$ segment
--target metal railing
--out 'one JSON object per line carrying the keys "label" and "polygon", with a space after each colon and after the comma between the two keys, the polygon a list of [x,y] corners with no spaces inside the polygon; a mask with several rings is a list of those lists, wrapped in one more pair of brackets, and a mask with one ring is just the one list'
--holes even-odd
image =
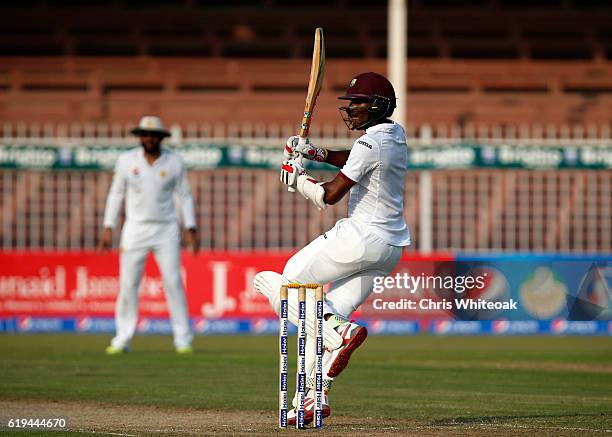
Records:
{"label": "metal railing", "polygon": [[[609,145],[612,141],[612,124],[570,125],[545,125],[536,123],[517,125],[476,125],[468,123],[463,125],[429,124],[414,125],[409,122],[406,126],[406,133],[409,146],[415,147],[450,143],[460,141],[478,141],[493,145],[499,144],[526,145],[534,144],[556,146],[581,145]],[[136,139],[129,133],[134,124],[108,123],[14,123],[6,122],[0,125],[0,143],[21,143],[66,146],[74,146],[90,144],[108,145],[123,144],[137,144]],[[288,137],[298,132],[298,125],[287,124],[241,123],[199,123],[193,122],[182,125],[174,124],[169,127],[172,135],[168,140],[169,144],[176,145],[191,142],[210,142],[249,145],[268,147],[280,147]],[[311,127],[310,136],[313,142],[335,149],[343,149],[350,148],[352,141],[358,134],[349,131],[344,124],[327,124],[316,124]]]}
{"label": "metal railing", "polygon": [[[449,251],[612,252],[612,171],[572,170],[480,170],[443,170],[407,173],[405,196],[405,216],[413,235],[413,245],[408,250]],[[194,195],[202,248],[206,250],[267,250],[300,248],[333,225],[347,210],[346,199],[321,213],[301,196],[288,193],[279,182],[277,171],[246,169],[193,170],[188,176]],[[7,170],[0,171],[0,241],[4,250],[87,250],[95,248],[102,225],[103,210],[112,175],[108,172]],[[317,174],[324,179],[330,179],[331,173]]]}
{"label": "metal railing", "polygon": [[[519,170],[471,169],[409,172],[406,179],[405,216],[411,229],[414,245],[407,250],[612,252],[612,170]],[[191,171],[189,177],[194,194],[203,250],[226,250],[292,249],[302,247],[346,214],[346,200],[321,214],[300,196],[287,194],[274,171],[242,168]],[[4,250],[93,249],[97,243],[106,198],[112,175],[108,172],[80,171],[41,171],[0,169],[0,241]],[[610,125],[592,126],[545,126],[537,124],[520,126],[466,126],[407,126],[408,147],[416,147],[470,141],[493,145],[609,146],[611,142]],[[4,123],[0,128],[0,144],[39,144],[73,147],[90,144],[109,145],[135,145],[137,140],[128,133],[132,125],[86,123],[33,125]],[[189,123],[183,126],[172,125],[170,144],[215,143],[278,147],[296,130],[296,126],[267,124],[203,124]],[[325,125],[312,128],[313,142],[335,149],[349,148],[353,141],[344,125]],[[320,177],[329,178],[331,173],[322,173]]]}

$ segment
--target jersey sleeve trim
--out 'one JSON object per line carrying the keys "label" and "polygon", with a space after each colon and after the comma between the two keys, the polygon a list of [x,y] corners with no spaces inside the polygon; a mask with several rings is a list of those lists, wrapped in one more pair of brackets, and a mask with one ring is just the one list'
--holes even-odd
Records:
{"label": "jersey sleeve trim", "polygon": [[348,176],[346,174],[345,175],[341,169],[338,174],[340,176],[348,181],[349,181],[355,184],[358,182],[352,179]]}

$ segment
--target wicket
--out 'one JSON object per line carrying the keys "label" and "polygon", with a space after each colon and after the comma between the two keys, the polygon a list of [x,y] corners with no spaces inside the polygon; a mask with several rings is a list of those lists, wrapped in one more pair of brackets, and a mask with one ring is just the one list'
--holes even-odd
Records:
{"label": "wicket", "polygon": [[315,362],[315,405],[314,418],[315,428],[321,428],[323,424],[323,380],[322,376],[323,350],[323,287],[318,284],[308,284],[290,283],[281,286],[280,296],[279,330],[280,374],[279,397],[279,427],[284,428],[288,427],[287,418],[288,407],[287,384],[288,358],[288,289],[298,289],[297,364],[296,386],[298,395],[296,425],[298,429],[304,428],[304,406],[306,387],[306,290],[315,289],[315,317],[314,324],[316,357]]}

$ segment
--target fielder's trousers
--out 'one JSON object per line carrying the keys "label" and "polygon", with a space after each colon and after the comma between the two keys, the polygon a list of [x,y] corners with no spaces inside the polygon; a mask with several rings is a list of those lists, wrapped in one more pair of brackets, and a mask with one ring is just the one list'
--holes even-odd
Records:
{"label": "fielder's trousers", "polygon": [[[120,256],[120,288],[116,303],[115,319],[116,333],[110,344],[114,347],[121,348],[128,348],[135,332],[138,316],[138,291],[142,277],[145,263],[148,253],[152,251],[161,273],[174,337],[174,344],[176,348],[190,346],[193,336],[190,328],[184,289],[181,278],[180,251],[180,240],[178,236],[178,229],[167,229],[167,226],[179,226],[172,224],[161,224],[157,233],[153,232],[158,238],[153,237],[149,240],[149,244],[134,244],[134,240],[126,237],[125,232],[135,226],[126,224],[123,231],[122,240],[122,250]],[[156,229],[147,229],[154,232]]]}

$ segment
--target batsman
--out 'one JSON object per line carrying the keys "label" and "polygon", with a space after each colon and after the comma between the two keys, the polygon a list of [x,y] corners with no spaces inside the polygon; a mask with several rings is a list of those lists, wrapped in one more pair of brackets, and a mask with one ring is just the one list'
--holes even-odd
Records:
{"label": "batsman", "polygon": [[[373,290],[374,277],[390,275],[400,259],[404,246],[410,245],[410,234],[403,215],[404,182],[407,160],[407,146],[403,127],[389,118],[397,105],[393,85],[381,74],[367,72],[354,77],[350,82],[345,94],[338,98],[346,101],[347,105],[339,108],[349,130],[364,131],[349,151],[330,151],[293,136],[288,139],[284,149],[286,158],[281,167],[281,181],[295,190],[321,210],[337,203],[349,192],[348,217],[339,220],[333,228],[318,237],[290,258],[281,274],[269,271],[259,272],[254,279],[254,288],[268,298],[273,309],[279,313],[279,291],[282,284],[291,282],[331,284],[324,301],[324,341],[323,372],[324,378],[323,417],[331,415],[329,395],[333,380],[346,368],[353,353],[367,338],[367,328],[350,321],[351,315],[363,303]],[[314,367],[315,356],[313,318],[314,296],[310,293],[307,297],[307,336],[305,424],[312,422],[314,414]],[[330,182],[320,182],[306,173],[298,155],[306,159],[328,163],[341,169]],[[291,290],[289,296],[289,318],[292,323],[297,324],[297,290]],[[287,418],[290,425],[296,422],[296,397]]]}

